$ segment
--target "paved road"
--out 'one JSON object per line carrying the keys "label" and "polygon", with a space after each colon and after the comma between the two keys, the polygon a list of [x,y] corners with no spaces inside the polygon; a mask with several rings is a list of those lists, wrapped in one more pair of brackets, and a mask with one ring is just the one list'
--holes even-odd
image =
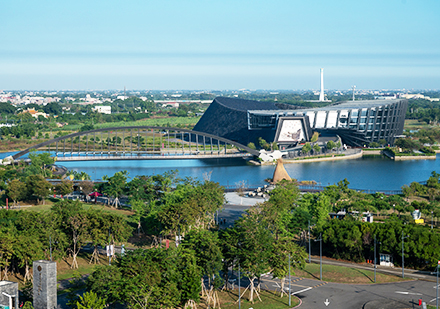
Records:
{"label": "paved road", "polygon": [[[420,280],[395,283],[380,284],[358,285],[331,283],[309,279],[304,279],[297,277],[292,277],[291,292],[302,300],[301,309],[317,309],[324,308],[329,309],[333,308],[342,309],[373,308],[380,309],[421,308],[417,306],[419,298],[431,305],[436,305],[436,283]],[[271,275],[263,277],[262,286],[272,289],[280,289],[278,280],[272,280]],[[286,283],[285,291],[288,292],[288,283]],[[327,299],[329,303],[327,307],[325,304]],[[373,307],[368,307],[369,302]]]}

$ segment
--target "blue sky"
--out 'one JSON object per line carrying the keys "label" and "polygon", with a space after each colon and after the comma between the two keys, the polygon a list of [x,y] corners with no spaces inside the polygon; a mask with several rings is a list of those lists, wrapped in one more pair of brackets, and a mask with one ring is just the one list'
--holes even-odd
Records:
{"label": "blue sky", "polygon": [[263,1],[231,0],[144,0],[140,1],[92,0],[35,1],[31,0],[0,0],[0,89],[124,89],[198,89],[319,89],[319,68],[324,68],[326,89],[349,89],[353,84],[359,89],[440,89],[440,1],[436,0],[270,0]]}

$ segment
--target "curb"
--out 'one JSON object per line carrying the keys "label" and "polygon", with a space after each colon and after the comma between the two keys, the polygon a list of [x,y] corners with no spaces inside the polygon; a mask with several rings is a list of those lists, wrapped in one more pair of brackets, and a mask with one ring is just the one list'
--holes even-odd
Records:
{"label": "curb", "polygon": [[299,300],[299,304],[296,306],[290,309],[292,309],[299,308],[302,304],[302,300],[296,296],[295,295],[291,295],[293,296]]}

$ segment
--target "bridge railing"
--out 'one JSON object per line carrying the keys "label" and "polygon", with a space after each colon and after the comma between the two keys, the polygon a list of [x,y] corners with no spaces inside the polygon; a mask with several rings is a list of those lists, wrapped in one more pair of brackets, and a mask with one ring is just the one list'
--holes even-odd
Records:
{"label": "bridge railing", "polygon": [[[227,185],[223,187],[229,192],[233,192],[241,189],[245,191],[254,191],[259,188],[263,188],[264,186],[260,184],[260,185],[253,184],[244,186],[235,184],[233,185]],[[398,195],[403,193],[402,190],[384,190],[366,189],[362,189],[350,188],[350,189],[368,194],[372,194],[381,193],[385,195]],[[326,186],[318,185],[298,185],[299,190],[302,192],[321,192],[325,190]]]}
{"label": "bridge railing", "polygon": [[255,150],[231,140],[205,133],[178,128],[162,127],[140,126],[132,126],[130,127],[122,127],[106,128],[74,133],[47,141],[31,147],[14,155],[13,158],[17,159],[26,154],[32,149],[43,151],[54,152],[58,154],[69,155],[92,154],[96,156],[97,154],[146,153],[159,156],[169,153],[171,154],[180,153],[185,155],[190,154],[199,153],[215,155],[228,156],[233,154],[246,152],[252,155],[258,155],[258,151]]}

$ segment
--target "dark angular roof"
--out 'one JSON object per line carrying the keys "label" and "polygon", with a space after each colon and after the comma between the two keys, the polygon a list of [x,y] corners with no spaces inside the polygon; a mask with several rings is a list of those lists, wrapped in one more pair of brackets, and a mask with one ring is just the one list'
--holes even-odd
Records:
{"label": "dark angular roof", "polygon": [[235,98],[223,97],[218,97],[214,99],[217,103],[218,103],[230,109],[231,109],[239,111],[246,112],[249,110],[277,110],[278,108],[274,103],[270,102],[263,102],[252,100],[248,100]]}

